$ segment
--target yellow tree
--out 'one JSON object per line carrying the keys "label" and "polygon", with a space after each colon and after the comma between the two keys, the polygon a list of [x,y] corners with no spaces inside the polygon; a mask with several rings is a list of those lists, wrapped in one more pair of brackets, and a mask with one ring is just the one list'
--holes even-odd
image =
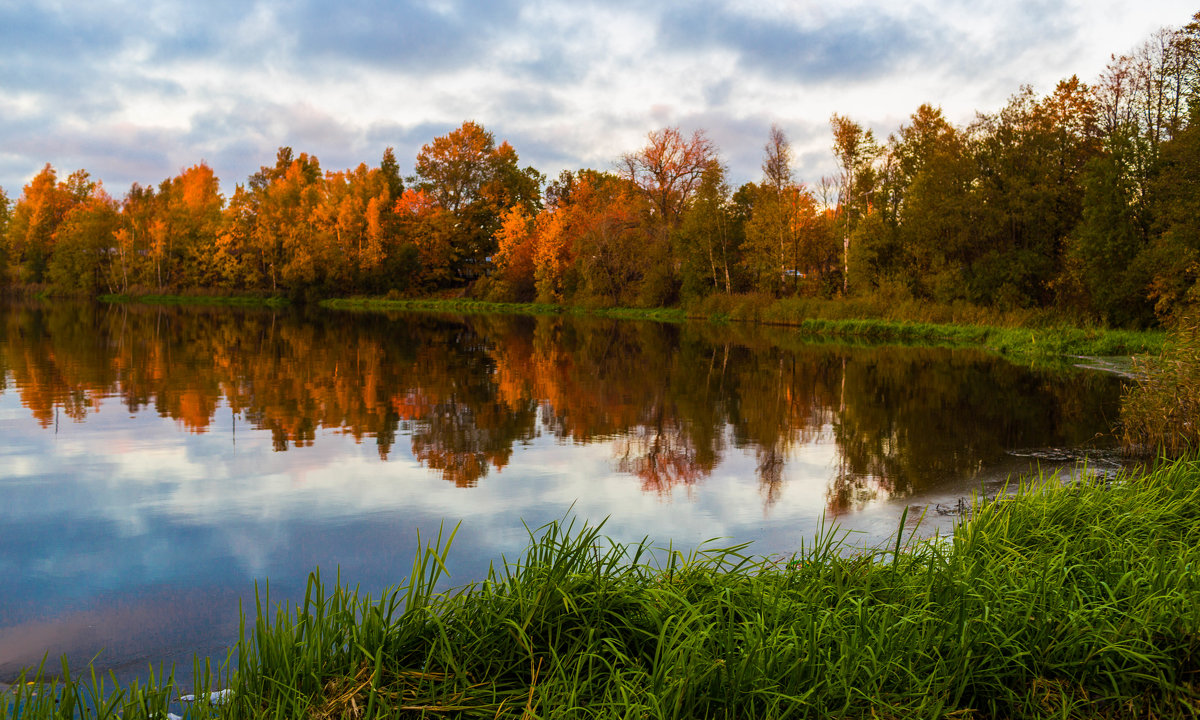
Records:
{"label": "yellow tree", "polygon": [[368,168],[365,163],[352,170],[326,173],[324,190],[310,220],[315,227],[321,254],[325,259],[328,280],[341,290],[350,290],[361,286],[364,276],[374,274],[383,263],[386,250],[383,244],[383,224],[379,209],[387,207],[390,190],[387,179],[379,169]]}
{"label": "yellow tree", "polygon": [[[13,210],[6,234],[12,263],[17,266],[18,278],[23,282],[40,283],[46,280],[46,272],[53,249],[54,233],[75,201],[66,183],[58,183],[56,171],[50,164],[46,165],[25,187]],[[88,175],[81,171],[83,179]]]}

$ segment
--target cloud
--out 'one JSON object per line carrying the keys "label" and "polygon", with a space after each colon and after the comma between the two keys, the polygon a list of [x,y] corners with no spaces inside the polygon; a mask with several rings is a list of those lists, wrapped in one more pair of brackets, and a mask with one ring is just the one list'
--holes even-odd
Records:
{"label": "cloud", "polygon": [[845,15],[817,25],[776,18],[746,15],[726,6],[710,3],[698,9],[694,6],[676,6],[662,16],[660,35],[667,44],[676,49],[702,50],[723,49],[735,53],[746,70],[804,82],[831,83],[853,79],[859,80],[894,72],[899,59],[915,52],[926,40],[918,26],[904,24],[886,12],[867,15]]}
{"label": "cloud", "polygon": [[519,5],[507,0],[465,2],[452,0],[441,2],[366,0],[339,3],[335,12],[324,2],[307,0],[288,4],[286,14],[295,33],[297,55],[319,62],[360,63],[397,70],[441,70],[482,60],[495,39],[518,31]]}

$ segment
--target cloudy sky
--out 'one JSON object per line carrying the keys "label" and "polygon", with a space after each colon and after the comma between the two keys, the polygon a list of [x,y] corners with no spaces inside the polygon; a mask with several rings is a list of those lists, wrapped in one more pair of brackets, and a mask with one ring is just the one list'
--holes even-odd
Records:
{"label": "cloudy sky", "polygon": [[891,0],[695,2],[454,0],[293,0],[212,0],[192,2],[0,0],[0,184],[12,198],[47,161],[64,174],[85,167],[119,198],[133,182],[154,184],[203,159],[213,167],[228,193],[285,145],[317,156],[326,170],[377,163],[385,147],[393,145],[403,168],[410,168],[421,145],[471,118],[514,145],[523,161],[552,176],[565,167],[610,169],[621,154],[639,148],[648,132],[669,125],[705,130],[720,149],[736,183],[757,178],[768,127],[777,122],[794,142],[797,176],[812,183],[832,171],[828,119],[833,112],[849,115],[886,138],[923,102],[937,104],[958,124],[999,108],[1023,82],[1043,93],[1071,73],[1092,81],[1113,53],[1127,53],[1159,27],[1184,25],[1200,7],[1182,0]]}

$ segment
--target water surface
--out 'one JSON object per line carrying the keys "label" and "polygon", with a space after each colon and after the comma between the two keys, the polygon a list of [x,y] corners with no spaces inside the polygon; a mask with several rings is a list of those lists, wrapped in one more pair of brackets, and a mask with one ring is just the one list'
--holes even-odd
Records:
{"label": "water surface", "polygon": [[758,554],[786,556],[830,518],[853,532],[850,542],[873,546],[894,532],[904,507],[926,515],[921,532],[948,529],[957,499],[1042,461],[1055,467],[1082,455],[1104,465],[1120,387],[1115,377],[1083,369],[1052,370],[1015,364],[977,351],[803,344],[788,332],[557,317],[396,315],[254,310],[24,304],[0,307],[0,599],[0,681],[10,680],[18,668],[66,653],[75,665],[90,659],[125,676],[162,662],[186,664],[194,652],[221,657],[237,633],[238,605],[269,579],[272,599],[296,599],[315,567],[371,592],[404,579],[421,538],[462,521],[450,558],[453,585],[480,578],[490,563],[519,554],[530,527],[568,516],[600,522],[611,537],[691,547],[710,537],[752,542]]}

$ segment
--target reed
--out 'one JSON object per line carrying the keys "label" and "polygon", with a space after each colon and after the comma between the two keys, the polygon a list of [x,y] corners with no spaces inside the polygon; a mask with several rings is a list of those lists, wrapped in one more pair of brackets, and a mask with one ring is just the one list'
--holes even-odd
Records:
{"label": "reed", "polygon": [[1200,451],[1200,316],[1185,317],[1172,333],[1167,344],[1158,356],[1138,359],[1135,363],[1138,378],[1136,384],[1127,387],[1122,399],[1121,412],[1122,443],[1126,450],[1135,454],[1155,454],[1180,455]]}
{"label": "reed", "polygon": [[[785,559],[754,556],[749,545],[704,544],[692,552],[610,542],[599,525],[554,523],[533,531],[522,557],[494,565],[485,580],[448,592],[437,592],[454,533],[441,534],[417,553],[409,579],[375,599],[313,573],[304,600],[294,607],[272,607],[265,587],[236,651],[238,670],[229,680],[233,701],[211,709],[222,717],[335,718],[347,717],[926,718],[1182,718],[1200,715],[1200,461],[1185,458],[1117,481],[1037,479],[990,503],[979,502],[951,537],[911,538],[900,532],[886,548],[856,551],[835,528],[816,534]],[[123,718],[151,717],[150,690],[123,700]],[[21,717],[50,717],[31,706]]]}

